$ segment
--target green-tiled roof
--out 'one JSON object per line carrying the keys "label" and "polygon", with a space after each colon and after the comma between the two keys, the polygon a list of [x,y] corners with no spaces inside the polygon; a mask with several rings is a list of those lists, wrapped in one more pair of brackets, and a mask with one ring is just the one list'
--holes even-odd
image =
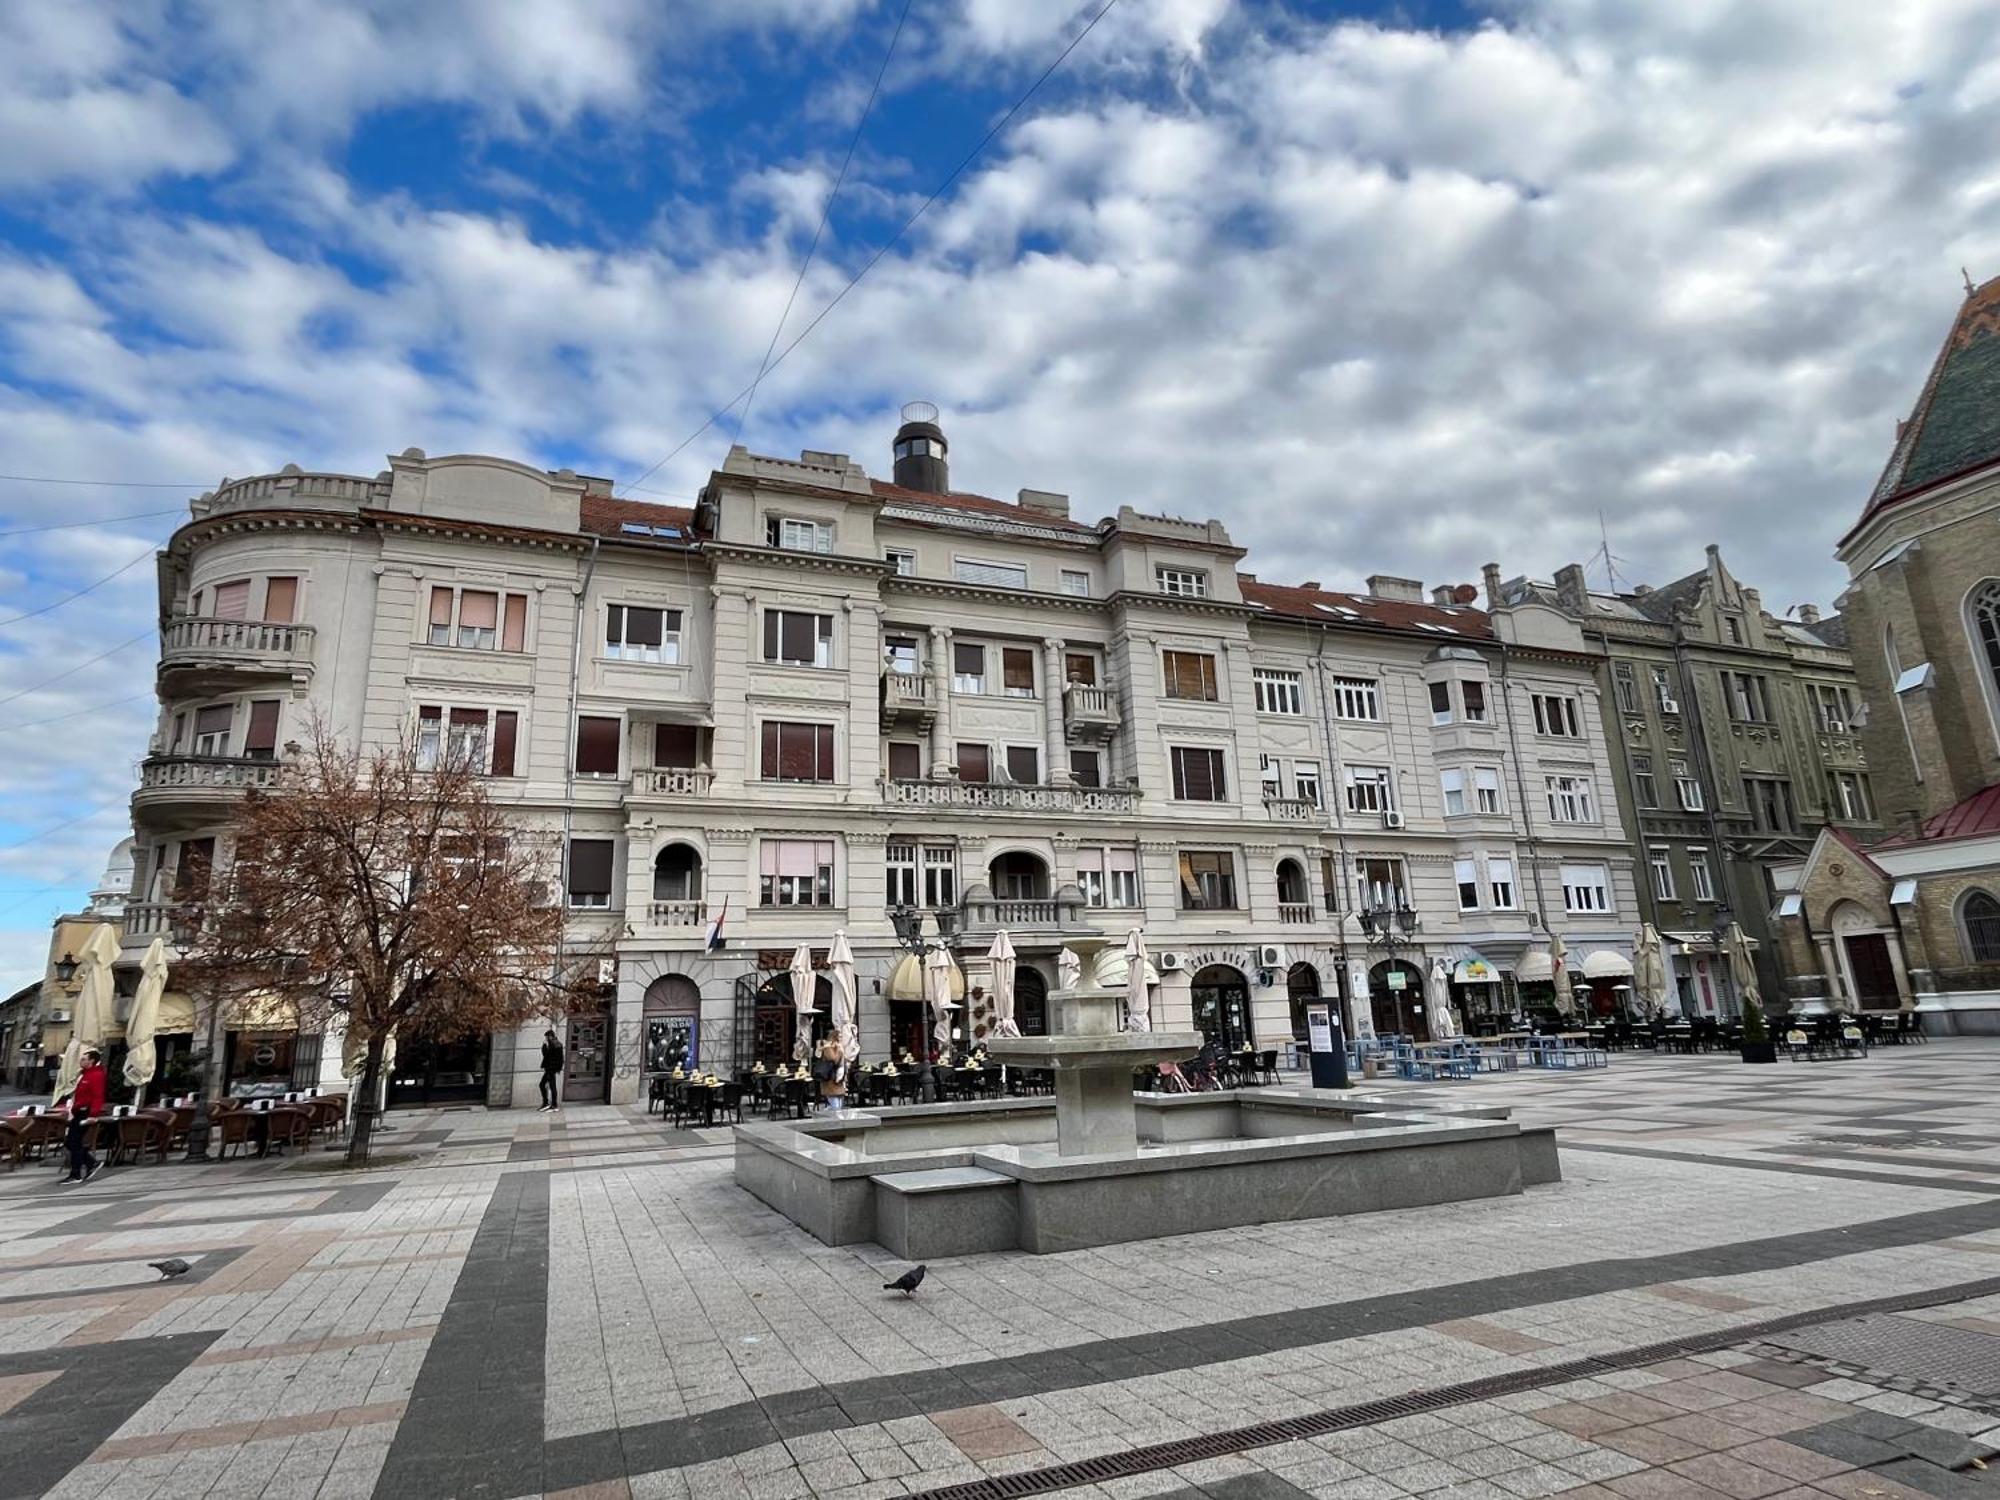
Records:
{"label": "green-tiled roof", "polygon": [[2000,460],[2000,277],[1968,295],[1872,497],[1869,512],[1949,477]]}

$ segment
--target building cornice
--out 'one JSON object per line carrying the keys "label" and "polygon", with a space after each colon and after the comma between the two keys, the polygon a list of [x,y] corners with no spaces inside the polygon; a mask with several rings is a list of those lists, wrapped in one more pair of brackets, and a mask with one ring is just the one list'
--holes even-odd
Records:
{"label": "building cornice", "polygon": [[844,554],[801,552],[753,544],[711,540],[704,540],[695,551],[714,558],[747,563],[773,564],[805,571],[882,578],[894,575],[888,560]]}

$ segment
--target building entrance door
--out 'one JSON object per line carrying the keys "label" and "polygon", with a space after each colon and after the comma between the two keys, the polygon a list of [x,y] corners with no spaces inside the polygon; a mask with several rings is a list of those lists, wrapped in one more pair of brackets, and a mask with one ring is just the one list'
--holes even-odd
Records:
{"label": "building entrance door", "polygon": [[564,1102],[604,1102],[608,1097],[609,1017],[601,1014],[594,1016],[574,1016],[569,1019],[563,1094]]}
{"label": "building entrance door", "polygon": [[1239,971],[1226,965],[1211,965],[1194,976],[1191,994],[1195,1025],[1208,1041],[1231,1053],[1253,1043],[1247,982]]}
{"label": "building entrance door", "polygon": [[1850,974],[1852,978],[1858,1003],[1865,1009],[1878,1010],[1900,1008],[1900,995],[1897,987],[1894,965],[1885,936],[1879,932],[1847,936],[1844,940]]}

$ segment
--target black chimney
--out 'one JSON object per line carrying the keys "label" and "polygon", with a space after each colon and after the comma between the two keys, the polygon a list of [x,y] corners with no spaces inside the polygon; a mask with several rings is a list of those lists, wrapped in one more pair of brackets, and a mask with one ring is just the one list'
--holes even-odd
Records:
{"label": "black chimney", "polygon": [[949,492],[947,455],[948,445],[937,422],[938,408],[930,402],[916,401],[902,407],[902,422],[894,441],[894,483],[906,488],[941,495]]}

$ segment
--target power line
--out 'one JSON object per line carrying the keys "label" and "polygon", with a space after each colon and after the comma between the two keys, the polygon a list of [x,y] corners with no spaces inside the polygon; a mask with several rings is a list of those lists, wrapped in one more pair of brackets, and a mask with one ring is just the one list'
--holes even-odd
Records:
{"label": "power line", "polygon": [[53,685],[67,678],[75,673],[141,641],[152,638],[155,632],[149,629],[83,662],[79,663],[54,677],[20,690],[0,699],[1,706]]}
{"label": "power line", "polygon": [[45,614],[89,593],[129,571],[140,563],[154,556],[159,546],[151,543],[146,550],[116,570],[72,593],[43,606],[8,617],[0,620],[0,626],[9,625]]}
{"label": "power line", "polygon": [[71,529],[119,524],[124,522],[180,514],[182,507],[177,507],[89,520],[10,528],[0,531],[0,536],[11,536],[65,529]]}
{"label": "power line", "polygon": [[148,488],[188,490],[197,492],[210,487],[205,484],[152,481],[104,480],[10,474],[0,474],[0,481],[68,486],[112,488]]}
{"label": "power line", "polygon": [[[766,366],[765,374],[779,366],[821,323],[972,164],[1119,1],[1106,0],[1087,23],[929,195],[783,350]],[[757,382],[751,382],[667,453],[622,489],[641,482],[663,467],[751,394]]]}
{"label": "power line", "polygon": [[99,804],[56,824],[19,839],[0,845],[0,852],[16,849],[72,827],[128,800],[122,796]]}
{"label": "power line", "polygon": [[740,438],[747,425],[758,387],[771,365],[772,356],[811,264],[879,93],[908,16],[911,0],[905,1],[866,102],[851,136],[840,169],[823,205],[820,217],[786,302],[768,343],[738,420],[732,442]]}
{"label": "power line", "polygon": [[0,734],[12,733],[65,721],[142,699],[151,699],[154,695],[150,692],[133,694],[41,720],[18,724],[8,724],[0,727]]}

